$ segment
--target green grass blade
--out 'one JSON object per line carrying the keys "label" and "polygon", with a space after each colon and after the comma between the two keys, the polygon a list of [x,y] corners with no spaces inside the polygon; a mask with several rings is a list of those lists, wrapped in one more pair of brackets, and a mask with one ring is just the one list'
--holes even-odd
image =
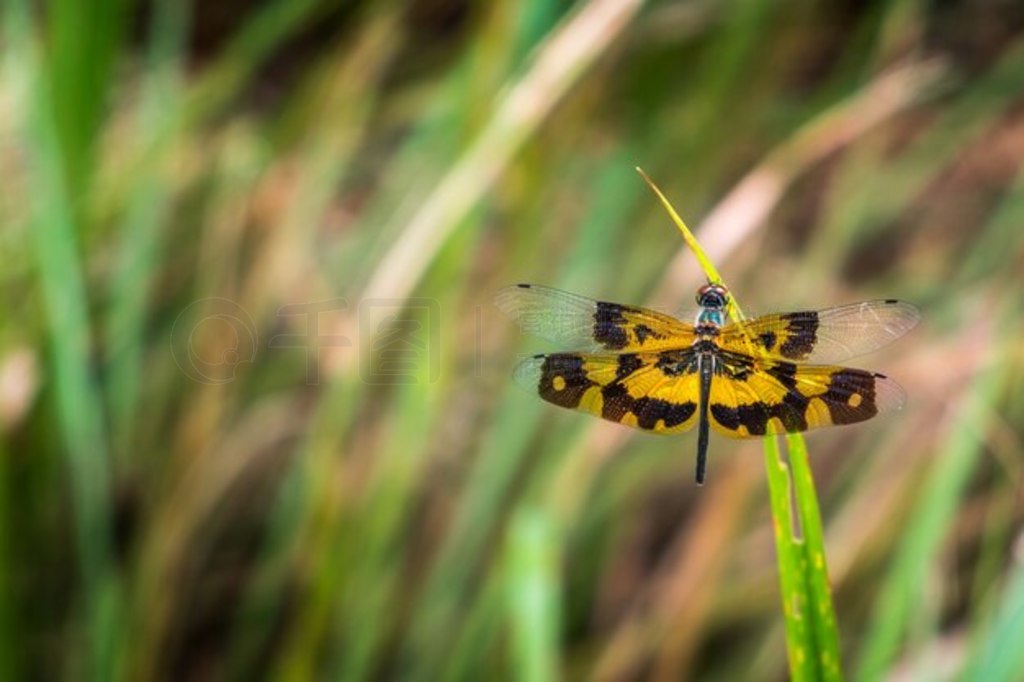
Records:
{"label": "green grass blade", "polygon": [[801,569],[810,601],[808,612],[812,624],[816,653],[821,672],[821,680],[842,680],[838,631],[829,582],[822,525],[815,487],[805,442],[801,434],[789,434],[786,439],[788,450],[788,458],[795,497],[796,507],[803,539],[794,541],[801,554]]}
{"label": "green grass blade", "polygon": [[512,663],[516,679],[540,682],[558,679],[559,621],[557,548],[558,544],[557,532],[550,518],[540,509],[522,508],[513,516],[508,533],[507,571],[507,595],[511,629]]}
{"label": "green grass blade", "polygon": [[965,669],[962,679],[968,682],[1010,682],[1024,678],[1024,647],[1020,646],[1021,633],[1024,632],[1024,565],[1018,564],[1015,573],[1004,591],[1001,600],[1002,604],[998,611],[992,624],[977,637],[975,647]]}
{"label": "green grass blade", "polygon": [[46,22],[48,43],[46,66],[52,104],[51,117],[58,145],[63,154],[62,173],[72,191],[72,197],[77,197],[91,176],[92,158],[98,132],[106,115],[108,87],[112,80],[118,49],[125,25],[127,0],[96,0],[89,2],[74,0],[58,0],[47,3]]}
{"label": "green grass blade", "polygon": [[7,558],[12,556],[11,548],[12,542],[11,536],[14,529],[12,512],[14,508],[11,498],[9,454],[4,440],[0,438],[0,679],[5,680],[24,679],[19,674],[22,656],[20,649],[23,645],[18,627],[18,619],[15,582],[12,575],[15,565]]}
{"label": "green grass blade", "polygon": [[61,145],[61,137],[49,89],[55,84],[44,77],[41,57],[30,43],[32,32],[25,3],[10,3],[4,16],[11,53],[36,78],[27,109],[23,127],[32,170],[29,180],[32,200],[29,217],[31,243],[48,329],[50,361],[54,378],[56,408],[69,477],[75,541],[79,563],[82,604],[85,614],[84,632],[88,675],[91,679],[111,679],[116,659],[119,587],[113,580],[109,458],[102,397],[91,371],[91,338],[85,277],[78,251],[79,222],[72,199],[70,164],[76,163]]}
{"label": "green grass blade", "polygon": [[793,521],[790,506],[790,479],[788,469],[782,459],[776,438],[767,438],[764,445],[766,468],[772,514],[787,646],[791,675],[794,680],[816,679],[818,670],[815,659],[811,653],[812,640],[808,612],[809,601],[806,597],[801,572],[802,557],[793,535]]}
{"label": "green grass blade", "polygon": [[[813,486],[806,466],[807,452],[800,445],[796,456],[791,445],[791,461],[802,458],[805,464],[793,466],[803,471],[804,482],[793,484],[798,476],[790,477],[790,467],[783,462],[775,438],[765,438],[765,463],[775,536],[775,548],[785,629],[785,642],[793,680],[839,680],[843,677],[839,665],[839,638],[836,628],[836,617],[831,608],[819,519],[816,544],[797,537],[794,531],[795,523],[802,521],[804,513],[816,517],[817,506]],[[812,556],[821,557],[820,566],[816,567]],[[791,506],[791,499],[796,499],[796,508]]]}
{"label": "green grass blade", "polygon": [[652,190],[680,232],[686,244],[693,254],[710,282],[719,283],[723,281],[721,275],[684,221],[658,186],[641,168],[637,167],[637,171]]}

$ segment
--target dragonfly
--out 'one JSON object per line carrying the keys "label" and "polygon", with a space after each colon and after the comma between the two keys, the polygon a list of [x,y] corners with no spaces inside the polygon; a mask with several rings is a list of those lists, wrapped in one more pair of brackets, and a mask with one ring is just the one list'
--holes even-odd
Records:
{"label": "dragonfly", "polygon": [[595,300],[549,287],[521,283],[499,290],[494,303],[527,333],[574,350],[534,355],[519,364],[513,373],[517,382],[550,403],[648,432],[671,435],[698,427],[695,482],[704,484],[710,428],[730,438],[751,438],[806,431],[826,426],[855,424],[903,407],[906,395],[899,384],[884,374],[832,364],[879,349],[909,332],[921,318],[914,305],[895,299],[873,300],[823,309],[771,314],[736,323],[726,320],[731,294],[721,283],[707,283],[695,293],[699,309],[692,324],[672,316],[641,307]]}

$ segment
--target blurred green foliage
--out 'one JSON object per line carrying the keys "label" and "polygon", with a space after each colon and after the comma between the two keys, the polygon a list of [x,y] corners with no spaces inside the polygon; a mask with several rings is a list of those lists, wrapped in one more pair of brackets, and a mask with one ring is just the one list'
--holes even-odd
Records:
{"label": "blurred green foliage", "polygon": [[662,210],[632,169],[642,164],[686,217],[748,312],[898,296],[921,306],[926,322],[897,346],[857,363],[897,376],[911,397],[903,414],[809,436],[846,674],[853,679],[1021,679],[1024,429],[1021,338],[1024,194],[1024,12],[1011,3],[660,1],[343,3],[321,0],[213,3],[7,0],[0,23],[0,248],[5,314],[0,320],[0,667],[2,679],[786,679],[787,667],[767,491],[757,443],[713,440],[708,486],[692,486],[692,437],[651,438],[551,408],[509,385],[516,353],[543,350],[490,307],[491,291],[514,281],[538,281],[596,297],[677,309],[688,304],[701,275]]}

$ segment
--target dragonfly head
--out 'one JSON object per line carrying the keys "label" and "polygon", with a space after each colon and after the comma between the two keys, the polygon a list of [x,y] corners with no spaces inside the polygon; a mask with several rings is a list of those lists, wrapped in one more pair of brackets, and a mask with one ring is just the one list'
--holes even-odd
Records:
{"label": "dragonfly head", "polygon": [[715,283],[710,283],[701,287],[698,291],[696,297],[696,302],[703,308],[718,310],[724,310],[728,303],[729,299],[729,293],[725,286]]}

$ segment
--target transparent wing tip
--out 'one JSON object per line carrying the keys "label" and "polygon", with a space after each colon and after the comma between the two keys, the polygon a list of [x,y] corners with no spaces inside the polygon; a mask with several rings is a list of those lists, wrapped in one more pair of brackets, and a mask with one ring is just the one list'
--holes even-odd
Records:
{"label": "transparent wing tip", "polygon": [[906,403],[907,397],[906,392],[900,384],[883,374],[875,373],[875,402],[879,413],[889,412],[902,410]]}

